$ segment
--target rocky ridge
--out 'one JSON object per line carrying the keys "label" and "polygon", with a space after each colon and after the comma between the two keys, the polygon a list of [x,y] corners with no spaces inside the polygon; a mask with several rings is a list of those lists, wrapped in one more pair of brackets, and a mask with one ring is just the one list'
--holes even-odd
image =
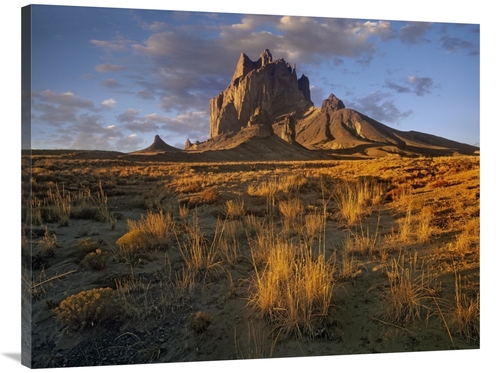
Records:
{"label": "rocky ridge", "polygon": [[257,61],[252,61],[245,53],[241,54],[229,86],[222,92],[210,100],[210,137],[213,138],[219,135],[238,131],[243,127],[255,124],[259,121],[264,125],[269,125],[281,116],[292,113],[300,113],[305,111],[313,105],[310,99],[309,79],[303,76],[297,80],[295,67],[293,67],[283,59],[273,60],[270,51],[266,49],[260,56]]}

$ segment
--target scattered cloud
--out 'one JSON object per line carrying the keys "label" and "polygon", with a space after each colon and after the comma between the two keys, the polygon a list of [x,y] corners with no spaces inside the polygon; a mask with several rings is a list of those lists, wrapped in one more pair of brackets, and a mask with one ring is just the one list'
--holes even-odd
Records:
{"label": "scattered cloud", "polygon": [[115,72],[119,71],[126,70],[126,67],[114,64],[106,63],[108,64],[101,64],[96,66],[95,69],[97,71],[101,73],[111,72]]}
{"label": "scattered cloud", "polygon": [[425,43],[429,43],[431,41],[425,37],[426,33],[430,30],[432,23],[426,22],[413,22],[407,24],[401,28],[399,38],[403,43],[409,45],[413,45]]}
{"label": "scattered cloud", "polygon": [[118,121],[124,123],[131,122],[138,119],[138,116],[140,112],[140,110],[132,108],[129,108],[123,113],[117,116]]}
{"label": "scattered cloud", "polygon": [[442,46],[448,53],[452,53],[460,51],[465,51],[469,55],[475,56],[479,55],[479,51],[478,46],[471,42],[460,38],[455,37],[451,37],[446,35],[442,37],[441,36],[440,41]]}
{"label": "scattered cloud", "polygon": [[374,119],[383,123],[390,123],[397,124],[403,119],[412,114],[412,110],[402,111],[399,110],[394,103],[394,99],[391,94],[377,91],[358,99],[352,104],[352,107],[364,114],[365,114]]}
{"label": "scattered cloud", "polygon": [[120,87],[120,84],[114,79],[110,78],[104,80],[100,83],[101,85],[102,86],[109,89],[114,89]]}
{"label": "scattered cloud", "polygon": [[112,40],[99,40],[93,39],[89,42],[94,46],[110,51],[126,51],[131,42],[131,41],[126,39],[122,37],[118,37]]}
{"label": "scattered cloud", "polygon": [[106,108],[110,109],[114,107],[117,102],[115,99],[111,98],[109,99],[105,99],[107,100],[102,101],[101,105],[105,107]]}
{"label": "scattered cloud", "polygon": [[410,85],[417,96],[423,96],[427,94],[431,93],[431,91],[435,86],[432,78],[428,77],[418,77],[413,75],[408,77],[408,81]]}
{"label": "scattered cloud", "polygon": [[399,84],[393,81],[387,80],[384,85],[385,87],[398,93],[412,93],[418,96],[423,96],[432,93],[433,89],[438,87],[434,82],[432,78],[428,77],[420,77],[412,75],[403,80]]}
{"label": "scattered cloud", "polygon": [[58,126],[76,120],[78,113],[82,110],[95,110],[93,102],[79,97],[69,91],[65,93],[55,93],[50,90],[45,90],[40,94],[35,92],[32,94],[33,104],[33,118],[37,120],[53,126]]}

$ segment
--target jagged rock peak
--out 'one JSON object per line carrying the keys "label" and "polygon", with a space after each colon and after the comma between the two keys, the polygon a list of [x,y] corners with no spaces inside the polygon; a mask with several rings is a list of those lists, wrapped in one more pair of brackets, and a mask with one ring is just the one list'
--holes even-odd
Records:
{"label": "jagged rock peak", "polygon": [[269,49],[265,49],[263,53],[260,56],[259,60],[261,64],[261,66],[263,66],[273,61],[271,51],[270,53]]}
{"label": "jagged rock peak", "polygon": [[167,145],[163,139],[161,139],[161,138],[157,133],[157,136],[156,134],[153,142],[153,145],[159,145],[157,144],[163,145],[163,144]]}
{"label": "jagged rock peak", "polygon": [[268,64],[273,61],[271,52],[267,48],[260,56],[258,60],[254,62],[244,53],[241,53],[240,57],[237,63],[236,68],[231,81],[234,84],[238,80],[242,79],[250,72]]}
{"label": "jagged rock peak", "polygon": [[185,150],[186,150],[190,149],[192,146],[193,145],[189,139],[188,137],[185,143],[185,148],[184,146]]}
{"label": "jagged rock peak", "polygon": [[324,113],[331,113],[335,111],[340,109],[344,109],[345,107],[344,103],[340,100],[334,95],[330,94],[328,98],[324,100],[322,104],[321,111]]}
{"label": "jagged rock peak", "polygon": [[242,128],[248,125],[249,120],[253,125],[262,115],[255,116],[257,107],[261,107],[258,111],[267,113],[271,123],[284,114],[306,112],[313,104],[310,99],[309,79],[303,75],[298,81],[294,65],[293,67],[283,59],[273,60],[271,53],[267,48],[255,62],[251,61],[246,54],[242,53],[237,63],[231,82],[225,90],[210,100],[210,138],[215,137],[219,135],[232,132],[236,133]]}

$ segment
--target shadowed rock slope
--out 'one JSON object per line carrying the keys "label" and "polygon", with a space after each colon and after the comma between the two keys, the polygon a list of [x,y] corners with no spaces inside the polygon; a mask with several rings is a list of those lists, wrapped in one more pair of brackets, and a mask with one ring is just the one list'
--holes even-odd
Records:
{"label": "shadowed rock slope", "polygon": [[415,131],[402,131],[394,129],[354,110],[346,108],[333,94],[323,102],[322,108],[313,108],[296,120],[295,130],[296,134],[295,138],[297,142],[310,149],[332,150],[339,154],[356,154],[376,157],[393,154],[412,156],[421,155],[435,156],[442,155],[467,154],[473,155],[478,148],[470,145],[457,142],[440,137]]}

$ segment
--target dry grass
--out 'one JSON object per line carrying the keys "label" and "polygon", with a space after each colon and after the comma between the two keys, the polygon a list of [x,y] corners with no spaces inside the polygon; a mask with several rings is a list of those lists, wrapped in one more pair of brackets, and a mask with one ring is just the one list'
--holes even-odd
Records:
{"label": "dry grass", "polygon": [[280,213],[282,217],[283,225],[285,231],[289,231],[293,230],[296,231],[300,231],[303,225],[303,215],[304,209],[303,204],[299,198],[292,198],[294,199],[279,201],[278,208]]}
{"label": "dry grass", "polygon": [[334,286],[334,266],[333,261],[326,259],[324,254],[315,255],[303,245],[298,247],[288,242],[278,242],[268,248],[267,256],[264,261],[265,265],[261,267],[254,264],[255,274],[251,281],[249,305],[254,309],[256,313],[270,322],[280,335],[314,335],[327,315],[330,308]]}
{"label": "dry grass", "polygon": [[270,333],[266,333],[264,328],[258,326],[254,323],[248,323],[246,334],[245,336],[240,335],[239,336],[235,326],[235,331],[234,342],[236,350],[236,354],[239,359],[252,359],[271,358],[273,355],[273,351],[276,343],[276,339],[270,339]]}
{"label": "dry grass", "polygon": [[464,338],[468,342],[479,342],[480,322],[480,308],[479,295],[478,293],[473,296],[469,296],[463,292],[462,280],[460,275],[455,275],[455,295],[454,302],[451,307],[449,307],[447,314],[451,330]]}
{"label": "dry grass", "polygon": [[359,223],[363,217],[371,213],[371,207],[381,202],[381,197],[383,194],[383,186],[376,181],[370,178],[359,178],[355,181],[343,181],[336,186],[333,194],[333,198],[337,206],[338,211],[337,216],[338,219],[349,226]]}
{"label": "dry grass", "polygon": [[140,220],[135,221],[133,220],[127,220],[127,226],[129,231],[141,231],[146,233],[153,238],[161,240],[167,240],[172,234],[175,227],[175,222],[172,218],[171,214],[161,211],[157,213],[151,212],[147,212],[146,216],[141,216]]}
{"label": "dry grass", "polygon": [[425,243],[429,241],[431,237],[432,233],[432,228],[431,223],[433,216],[433,208],[430,206],[426,206],[421,209],[418,219],[416,230],[417,241],[421,243]]}
{"label": "dry grass", "polygon": [[[65,289],[89,288],[96,285],[107,286],[114,280],[114,296],[119,302],[121,331],[165,327],[166,319],[173,339],[187,359],[206,359],[210,350],[222,357],[264,357],[298,354],[387,352],[395,350],[449,348],[448,334],[457,348],[477,347],[479,343],[479,211],[479,166],[477,160],[388,158],[383,160],[310,162],[228,163],[196,163],[174,164],[160,160],[135,162],[132,158],[106,161],[61,157],[60,161],[40,158],[32,183],[36,192],[25,204],[24,220],[33,222],[23,237],[23,258],[34,274],[23,274],[24,282],[33,284],[34,305],[44,312],[52,301],[54,307]],[[186,332],[185,318],[198,310],[210,311],[212,324],[202,336]],[[39,250],[45,241],[48,246],[56,231],[60,242],[54,257],[35,268],[29,252],[31,247]],[[99,218],[97,203],[108,209],[108,201],[114,213],[123,217],[112,232]],[[70,201],[69,228],[58,228],[65,217],[56,212],[57,188],[63,203]],[[236,354],[227,343],[227,325],[234,325]],[[401,330],[418,335],[409,346],[402,342]],[[162,360],[173,358],[171,350],[151,349]],[[383,314],[376,325],[372,317],[374,304],[380,304]],[[356,325],[362,325],[370,341],[360,343]],[[56,274],[68,270],[67,265],[78,273],[65,279]],[[437,294],[435,280],[437,275],[443,282],[443,292]],[[191,341],[213,347],[193,350]],[[452,274],[455,269],[459,275],[454,295]],[[92,239],[75,241],[84,230]],[[90,321],[101,328],[114,321]],[[413,259],[407,254],[397,257],[398,250],[411,250]],[[431,183],[445,179],[448,184],[439,186]],[[44,224],[48,225],[50,234],[44,238]],[[343,344],[329,343],[341,336]],[[119,237],[116,248],[108,245]],[[73,249],[78,260],[68,257]],[[53,192],[52,201],[47,198],[49,189]],[[414,254],[425,259],[426,267]],[[220,203],[216,206],[200,206],[209,203]],[[206,198],[211,192],[217,199]],[[386,194],[385,185],[393,188]],[[138,340],[137,346],[148,347]]]}
{"label": "dry grass", "polygon": [[435,276],[423,270],[416,269],[417,260],[416,256],[410,259],[408,266],[405,262],[405,255],[400,255],[397,259],[393,258],[387,271],[387,275],[389,283],[389,289],[385,301],[385,316],[388,321],[393,323],[405,325],[417,320],[421,320],[421,313],[426,306],[426,302],[435,291],[434,288]]}
{"label": "dry grass", "polygon": [[243,217],[246,213],[243,200],[230,200],[225,202],[224,209],[225,213],[227,217],[233,219],[237,219]]}
{"label": "dry grass", "polygon": [[381,244],[381,240],[378,233],[379,225],[379,220],[376,225],[374,232],[370,232],[370,226],[363,227],[363,224],[359,223],[359,229],[354,230],[350,229],[347,231],[349,232],[344,242],[345,250],[347,254],[358,255],[373,255],[379,248]]}
{"label": "dry grass", "polygon": [[223,230],[221,226],[217,226],[211,242],[205,237],[199,225],[197,216],[195,215],[192,222],[186,224],[185,229],[186,230],[184,239],[177,237],[178,246],[180,254],[184,262],[183,272],[182,274],[184,283],[189,283],[191,289],[194,285],[196,280],[204,281],[217,273],[221,267],[220,247],[219,245],[222,239]]}

